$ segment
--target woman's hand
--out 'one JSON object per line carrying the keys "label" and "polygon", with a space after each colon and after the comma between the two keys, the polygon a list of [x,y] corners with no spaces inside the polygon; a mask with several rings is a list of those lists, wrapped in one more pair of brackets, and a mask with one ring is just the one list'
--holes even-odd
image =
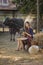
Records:
{"label": "woman's hand", "polygon": [[31,35],[26,32],[24,32],[26,35],[31,37]]}
{"label": "woman's hand", "polygon": [[31,35],[26,32],[23,32],[22,35],[26,35],[31,37]]}

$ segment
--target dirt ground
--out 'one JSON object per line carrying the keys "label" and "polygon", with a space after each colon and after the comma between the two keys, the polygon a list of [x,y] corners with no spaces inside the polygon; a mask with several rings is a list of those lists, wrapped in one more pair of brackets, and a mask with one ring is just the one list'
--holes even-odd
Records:
{"label": "dirt ground", "polygon": [[40,53],[39,51],[39,53],[35,55],[31,55],[25,51],[15,51],[15,50],[17,47],[17,40],[16,42],[12,41],[10,41],[10,37],[9,33],[0,33],[0,65],[43,65],[43,50],[42,48]]}

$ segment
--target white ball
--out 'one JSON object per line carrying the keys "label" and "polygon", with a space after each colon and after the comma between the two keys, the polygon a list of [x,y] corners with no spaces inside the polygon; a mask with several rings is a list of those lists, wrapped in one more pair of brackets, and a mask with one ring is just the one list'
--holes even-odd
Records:
{"label": "white ball", "polygon": [[30,50],[28,50],[30,54],[37,54],[39,51],[39,46],[35,45],[33,45],[28,49]]}

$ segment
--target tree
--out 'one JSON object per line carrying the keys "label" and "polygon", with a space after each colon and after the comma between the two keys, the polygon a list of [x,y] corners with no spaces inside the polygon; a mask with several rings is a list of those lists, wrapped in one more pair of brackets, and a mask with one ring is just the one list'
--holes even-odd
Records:
{"label": "tree", "polygon": [[[23,14],[27,14],[31,12],[32,13],[34,14],[35,13],[36,15],[37,11],[37,0],[12,0],[13,3],[16,3],[22,6],[19,7],[19,11],[23,13]],[[39,9],[41,15],[42,13],[43,15],[43,0],[39,0],[39,5],[40,11]]]}

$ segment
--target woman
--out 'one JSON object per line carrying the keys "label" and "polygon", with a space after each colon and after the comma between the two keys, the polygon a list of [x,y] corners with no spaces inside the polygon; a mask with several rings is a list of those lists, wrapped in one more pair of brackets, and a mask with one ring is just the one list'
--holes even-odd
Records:
{"label": "woman", "polygon": [[25,32],[23,32],[24,37],[26,37],[27,39],[24,38],[24,40],[18,40],[18,49],[19,51],[21,47],[22,48],[25,49],[25,45],[27,45],[27,51],[28,49],[31,45],[31,41],[33,38],[33,30],[30,26],[30,23],[27,21],[25,24]]}

